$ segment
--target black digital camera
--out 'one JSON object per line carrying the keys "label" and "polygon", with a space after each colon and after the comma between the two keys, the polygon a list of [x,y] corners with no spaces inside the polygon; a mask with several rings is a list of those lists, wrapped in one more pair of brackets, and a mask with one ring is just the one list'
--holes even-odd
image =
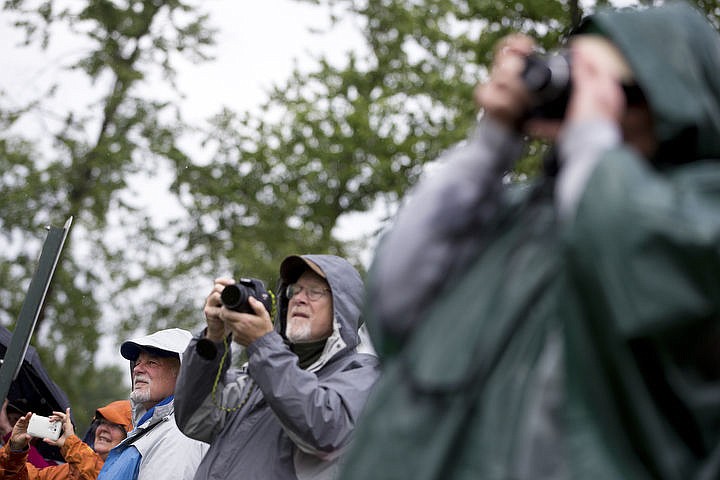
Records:
{"label": "black digital camera", "polygon": [[571,70],[570,55],[568,50],[560,50],[547,54],[533,53],[527,57],[525,67],[522,74],[523,80],[530,94],[531,100],[531,108],[528,114],[528,118],[560,119],[564,117],[571,90]]}
{"label": "black digital camera", "polygon": [[271,296],[266,289],[264,284],[261,280],[253,278],[242,278],[235,284],[226,286],[221,293],[221,301],[224,306],[232,310],[243,313],[255,313],[248,302],[249,297],[253,297],[262,302],[268,312],[272,314],[272,300]]}
{"label": "black digital camera", "polygon": [[[572,89],[571,74],[571,58],[569,50],[562,49],[548,54],[534,53],[527,57],[525,67],[522,74],[522,78],[530,94],[531,100],[531,107],[526,118],[557,119],[564,118],[567,106]],[[639,105],[646,102],[642,89],[635,83],[626,84],[621,85],[625,97],[626,105]]]}

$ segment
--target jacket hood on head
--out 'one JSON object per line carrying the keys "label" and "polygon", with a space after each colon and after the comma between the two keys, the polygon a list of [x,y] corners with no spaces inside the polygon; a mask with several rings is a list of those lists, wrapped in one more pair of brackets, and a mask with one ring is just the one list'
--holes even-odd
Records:
{"label": "jacket hood on head", "polygon": [[129,400],[118,400],[120,401],[115,401],[103,407],[101,407],[96,410],[96,417],[99,416],[115,424],[123,426],[126,432],[127,433],[131,431],[133,427],[132,422],[131,404]]}
{"label": "jacket hood on head", "polygon": [[[347,349],[354,349],[359,343],[358,330],[360,326],[360,320],[364,291],[364,286],[358,271],[344,258],[332,255],[302,255],[298,257],[311,262],[308,268],[319,267],[330,287],[333,301],[333,336],[338,336],[344,343]],[[286,258],[281,267],[281,278],[278,290],[278,314],[275,324],[275,330],[283,335],[285,329],[286,317],[289,302],[285,291],[288,284],[296,279],[288,279],[282,277],[283,266],[292,261],[296,261],[298,256],[291,256]]]}
{"label": "jacket hood on head", "polygon": [[602,10],[586,19],[575,33],[599,33],[610,39],[621,51],[629,63],[651,109],[662,158],[656,159],[659,164],[679,164],[699,159],[720,158],[720,58],[720,36],[699,11],[687,4],[678,2],[652,8],[632,8],[617,10]]}

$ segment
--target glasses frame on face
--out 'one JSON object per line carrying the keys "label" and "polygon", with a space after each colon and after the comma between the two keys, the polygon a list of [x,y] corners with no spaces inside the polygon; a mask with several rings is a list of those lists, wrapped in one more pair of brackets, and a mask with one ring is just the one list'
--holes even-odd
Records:
{"label": "glasses frame on face", "polygon": [[292,297],[301,293],[305,292],[307,299],[311,301],[316,301],[320,299],[332,290],[326,287],[307,287],[300,285],[296,283],[290,283],[286,288],[286,294],[289,301]]}

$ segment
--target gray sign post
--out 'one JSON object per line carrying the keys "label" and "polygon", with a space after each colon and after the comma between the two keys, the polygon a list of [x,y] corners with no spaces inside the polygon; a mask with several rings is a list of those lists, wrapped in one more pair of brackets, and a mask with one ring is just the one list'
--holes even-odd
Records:
{"label": "gray sign post", "polygon": [[19,372],[32,335],[41,311],[55,270],[72,222],[71,216],[62,228],[48,226],[48,234],[44,243],[37,267],[30,284],[17,321],[15,329],[0,368],[0,403],[7,397],[12,381],[16,379]]}

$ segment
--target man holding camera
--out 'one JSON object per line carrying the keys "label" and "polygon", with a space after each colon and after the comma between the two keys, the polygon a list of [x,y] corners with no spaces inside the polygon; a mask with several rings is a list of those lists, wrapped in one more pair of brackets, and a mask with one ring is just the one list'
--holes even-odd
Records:
{"label": "man holding camera", "polygon": [[[361,343],[360,319],[364,289],[360,275],[345,259],[330,255],[288,256],[281,264],[275,325],[265,305],[255,297],[264,297],[260,282],[245,282],[245,288],[253,286],[245,305],[229,308],[223,302],[223,292],[230,287],[242,287],[230,279],[217,279],[204,307],[207,328],[190,342],[185,354],[176,392],[176,422],[186,435],[212,444],[198,470],[195,479],[221,479],[238,477],[264,479],[312,478],[318,480],[336,478],[340,458],[352,438],[356,423],[379,372],[377,357]],[[240,370],[230,368],[229,339],[247,349],[248,361]]]}
{"label": "man holding camera", "polygon": [[188,331],[177,328],[170,328],[123,342],[120,349],[121,355],[130,361],[132,388],[130,396],[132,411],[133,429],[123,441],[111,450],[98,476],[98,480],[153,480],[164,479],[191,480],[207,448],[206,444],[188,438],[180,432],[174,420],[174,393],[181,362],[181,356],[192,335]]}
{"label": "man holding camera", "polygon": [[[507,36],[497,47],[489,79],[475,91],[482,114],[477,130],[465,145],[450,153],[442,170],[423,180],[378,249],[369,280],[368,324],[378,351],[384,358],[384,373],[367,408],[346,464],[344,479],[661,479],[720,478],[720,288],[720,75],[720,36],[701,14],[682,2],[660,7],[602,11],[585,20],[570,38],[567,53],[570,83],[564,89],[570,100],[557,119],[542,115],[545,105],[527,81],[527,67],[536,59],[534,41],[522,35]],[[520,157],[527,136],[549,136],[555,145],[543,176],[524,186],[507,180],[506,175]]]}

